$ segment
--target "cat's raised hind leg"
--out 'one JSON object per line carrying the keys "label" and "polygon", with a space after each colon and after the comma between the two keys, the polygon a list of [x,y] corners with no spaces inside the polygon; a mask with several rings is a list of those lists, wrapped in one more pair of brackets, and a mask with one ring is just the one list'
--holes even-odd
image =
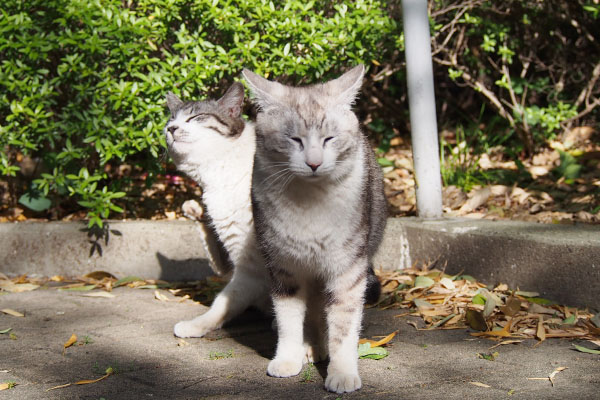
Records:
{"label": "cat's raised hind leg", "polygon": [[266,278],[243,268],[236,268],[230,281],[222,291],[218,294],[210,308],[206,313],[191,320],[178,322],[174,328],[174,332],[175,336],[184,338],[195,337],[201,337],[211,331],[219,328],[225,323],[241,313],[251,305],[261,298],[268,295],[267,283]]}

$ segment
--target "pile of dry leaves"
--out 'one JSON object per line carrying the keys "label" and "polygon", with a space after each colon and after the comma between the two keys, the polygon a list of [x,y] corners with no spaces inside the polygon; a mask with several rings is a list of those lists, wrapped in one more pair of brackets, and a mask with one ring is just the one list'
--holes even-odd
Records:
{"label": "pile of dry leaves", "polygon": [[[116,296],[112,292],[113,288],[124,287],[139,289],[154,289],[155,299],[163,301],[181,301],[192,300],[208,306],[217,294],[226,285],[226,280],[219,277],[213,276],[201,281],[183,282],[168,282],[160,280],[146,279],[135,276],[129,276],[119,279],[106,271],[95,271],[83,276],[75,277],[54,276],[50,277],[31,277],[26,275],[10,278],[0,272],[0,291],[16,293],[30,291],[40,288],[54,289],[67,292],[80,292],[83,296],[112,298]],[[167,296],[160,291],[164,291],[181,298],[177,299]]]}
{"label": "pile of dry leaves", "polygon": [[415,322],[408,322],[418,329],[461,329],[470,328],[478,332],[470,334],[496,340],[511,339],[510,343],[534,338],[542,342],[549,338],[561,338],[589,340],[600,347],[600,314],[595,315],[588,311],[560,305],[546,299],[540,298],[538,293],[515,290],[511,290],[504,284],[491,288],[467,275],[459,275],[451,276],[436,269],[428,269],[426,265],[421,269],[412,268],[393,272],[378,272],[383,288],[382,298],[376,306],[382,308],[395,308],[410,309],[398,316],[417,316],[422,318],[425,328],[419,328]]}

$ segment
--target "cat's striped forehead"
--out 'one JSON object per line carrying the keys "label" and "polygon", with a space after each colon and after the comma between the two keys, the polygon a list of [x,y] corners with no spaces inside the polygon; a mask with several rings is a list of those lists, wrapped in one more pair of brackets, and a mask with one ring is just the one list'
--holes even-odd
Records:
{"label": "cat's striped forehead", "polygon": [[322,125],[326,115],[327,107],[326,103],[320,98],[307,91],[307,92],[289,97],[288,107],[296,112],[295,113],[302,121],[306,128],[315,127]]}
{"label": "cat's striped forehead", "polygon": [[244,127],[244,121],[240,118],[232,118],[215,100],[206,100],[204,101],[191,101],[183,102],[172,117],[172,120],[176,120],[186,124],[195,121],[200,123],[207,124],[207,127],[214,130],[224,136],[231,137],[238,137],[241,133]]}
{"label": "cat's striped forehead", "polygon": [[187,101],[183,103],[181,107],[177,110],[177,114],[187,115],[191,115],[201,113],[219,113],[220,111],[218,106],[216,102],[211,100],[205,101]]}

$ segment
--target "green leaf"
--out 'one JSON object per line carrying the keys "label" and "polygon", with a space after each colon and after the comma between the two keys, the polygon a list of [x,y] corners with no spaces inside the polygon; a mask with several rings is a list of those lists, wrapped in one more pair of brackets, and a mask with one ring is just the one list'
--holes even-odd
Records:
{"label": "green leaf", "polygon": [[576,321],[577,320],[575,315],[573,313],[571,316],[563,320],[563,324],[571,325],[575,323]]}
{"label": "green leaf", "polygon": [[600,355],[600,350],[595,350],[591,349],[581,346],[574,344],[573,345],[578,351],[586,353]]}
{"label": "green leaf", "polygon": [[418,299],[414,299],[413,302],[417,308],[434,308],[434,306],[430,303],[425,300],[416,298]]}
{"label": "green leaf", "polygon": [[426,288],[431,286],[435,284],[434,280],[426,276],[417,276],[415,279],[414,287],[417,288]]}
{"label": "green leaf", "polygon": [[456,276],[453,280],[465,280],[469,282],[476,282],[476,279],[473,277],[469,275],[458,275],[460,276]]}
{"label": "green leaf", "polygon": [[5,334],[11,331],[13,329],[11,328],[6,328],[8,329],[0,330],[0,334]]}
{"label": "green leaf", "polygon": [[535,297],[539,296],[539,294],[538,292],[526,291],[517,291],[513,294],[525,297]]}
{"label": "green leaf", "polygon": [[113,287],[116,287],[127,284],[127,283],[139,281],[144,281],[144,279],[134,276],[128,276],[118,280],[114,283]]}
{"label": "green leaf", "polygon": [[441,326],[449,320],[455,317],[457,315],[454,313],[452,313],[441,320],[437,322],[433,325],[432,324],[431,329]]}
{"label": "green leaf", "polygon": [[480,331],[487,331],[488,327],[484,317],[482,313],[476,310],[469,309],[466,311],[465,318],[467,323],[472,329]]}
{"label": "green leaf", "polygon": [[374,359],[376,360],[384,358],[389,355],[388,351],[382,347],[376,347],[372,348],[369,342],[359,344],[358,348],[358,352],[359,358],[364,359]]}
{"label": "green leaf", "polygon": [[600,328],[600,313],[597,313],[594,317],[589,320],[598,328]]}
{"label": "green leaf", "polygon": [[377,158],[377,160],[379,164],[381,167],[385,167],[394,166],[394,162],[386,158],[380,157],[382,158]]}
{"label": "green leaf", "polygon": [[60,288],[57,290],[62,291],[88,291],[93,289],[97,287],[96,285],[83,285],[85,286],[80,286],[68,288]]}
{"label": "green leaf", "polygon": [[548,299],[537,297],[525,297],[526,300],[532,303],[543,305],[552,305],[557,303],[553,301]]}
{"label": "green leaf", "polygon": [[477,294],[473,297],[472,302],[473,304],[484,305],[486,304],[486,297],[481,294]]}
{"label": "green leaf", "polygon": [[499,355],[498,351],[493,353],[477,353],[477,357],[489,361],[495,361],[495,360]]}
{"label": "green leaf", "polygon": [[51,206],[51,200],[43,196],[39,195],[33,195],[33,197],[31,193],[24,193],[19,199],[19,203],[34,211],[39,212],[49,209]]}

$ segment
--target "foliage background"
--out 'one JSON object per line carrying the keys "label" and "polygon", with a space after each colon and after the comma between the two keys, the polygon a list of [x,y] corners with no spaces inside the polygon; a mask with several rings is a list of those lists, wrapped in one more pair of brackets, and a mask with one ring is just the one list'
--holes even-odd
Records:
{"label": "foliage background", "polygon": [[[90,225],[101,225],[104,217],[130,215],[143,188],[134,178],[134,171],[144,172],[144,184],[149,185],[165,166],[159,160],[165,149],[162,129],[167,117],[163,95],[170,90],[189,100],[221,94],[245,67],[292,84],[307,84],[325,80],[361,61],[370,68],[357,111],[382,151],[386,150],[394,137],[409,135],[405,84],[400,0],[317,1],[135,0],[29,0],[4,0],[0,6],[0,174],[7,184],[2,187],[5,208],[18,201],[42,215],[56,219],[78,208],[87,209]],[[574,124],[597,124],[599,108],[600,42],[598,1],[477,1],[438,0],[429,2],[438,100],[438,118],[442,128],[464,126],[465,140],[480,152],[501,144],[512,157],[529,155]],[[124,164],[133,168],[124,172]]]}

